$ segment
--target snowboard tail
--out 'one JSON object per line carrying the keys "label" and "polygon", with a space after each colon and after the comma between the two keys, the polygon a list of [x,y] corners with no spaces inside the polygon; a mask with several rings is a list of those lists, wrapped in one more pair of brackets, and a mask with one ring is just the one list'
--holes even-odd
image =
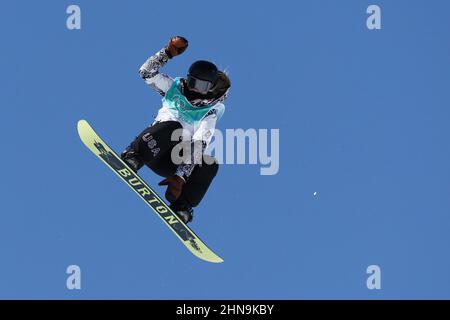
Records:
{"label": "snowboard tail", "polygon": [[79,135],[84,144],[121,178],[130,188],[134,190],[147,205],[151,207],[154,211],[176,235],[188,249],[192,254],[205,261],[216,263],[220,263],[224,261],[205,245],[202,240],[185,224],[157,194],[153,189],[146,184],[144,180],[127,165],[99,136],[95,132],[86,120],[79,120],[77,127]]}

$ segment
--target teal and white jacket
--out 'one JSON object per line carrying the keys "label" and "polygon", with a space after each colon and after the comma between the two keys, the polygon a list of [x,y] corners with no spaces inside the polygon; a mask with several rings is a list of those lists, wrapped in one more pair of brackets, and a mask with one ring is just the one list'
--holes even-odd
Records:
{"label": "teal and white jacket", "polygon": [[[207,147],[212,139],[217,121],[221,118],[225,110],[224,100],[226,99],[227,93],[217,99],[209,105],[198,107],[191,104],[182,93],[182,78],[172,78],[165,74],[159,72],[160,68],[164,66],[170,59],[164,48],[154,55],[147,59],[138,71],[145,82],[163,96],[162,105],[155,119],[155,122],[176,121],[182,125],[183,129],[183,141],[202,141],[203,147],[203,152]],[[188,177],[192,172],[194,165],[180,165],[177,175],[184,177]],[[195,163],[199,163],[198,161],[202,154],[193,155]]]}

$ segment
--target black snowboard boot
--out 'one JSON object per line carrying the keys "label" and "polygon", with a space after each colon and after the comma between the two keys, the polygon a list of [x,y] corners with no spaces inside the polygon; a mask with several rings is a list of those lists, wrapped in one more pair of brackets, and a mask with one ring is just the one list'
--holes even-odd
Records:
{"label": "black snowboard boot", "polygon": [[121,155],[122,160],[136,173],[144,164],[142,160],[139,156],[131,147],[127,147],[126,149]]}
{"label": "black snowboard boot", "polygon": [[193,219],[193,209],[187,205],[171,204],[170,207],[175,214],[186,224],[192,221]]}

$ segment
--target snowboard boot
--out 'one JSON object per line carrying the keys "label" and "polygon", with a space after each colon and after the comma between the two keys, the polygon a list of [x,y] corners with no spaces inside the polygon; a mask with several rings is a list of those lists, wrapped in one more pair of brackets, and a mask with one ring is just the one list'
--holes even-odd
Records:
{"label": "snowboard boot", "polygon": [[139,156],[131,147],[127,147],[126,149],[121,155],[122,160],[136,173],[144,164],[142,160]]}
{"label": "snowboard boot", "polygon": [[174,204],[172,204],[169,206],[176,215],[186,224],[192,221],[193,219],[193,210],[190,206],[184,205]]}

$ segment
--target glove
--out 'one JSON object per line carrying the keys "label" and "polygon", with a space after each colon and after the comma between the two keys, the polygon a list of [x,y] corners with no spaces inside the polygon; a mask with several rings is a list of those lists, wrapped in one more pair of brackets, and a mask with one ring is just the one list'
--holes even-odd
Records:
{"label": "glove", "polygon": [[183,186],[185,183],[184,179],[176,175],[173,176],[169,177],[168,177],[160,182],[159,183],[158,185],[161,186],[168,185],[165,195],[166,199],[171,203],[173,203],[180,197],[182,190]]}
{"label": "glove", "polygon": [[173,36],[169,41],[165,49],[166,52],[170,59],[184,52],[188,46],[188,42],[184,37],[178,36]]}

